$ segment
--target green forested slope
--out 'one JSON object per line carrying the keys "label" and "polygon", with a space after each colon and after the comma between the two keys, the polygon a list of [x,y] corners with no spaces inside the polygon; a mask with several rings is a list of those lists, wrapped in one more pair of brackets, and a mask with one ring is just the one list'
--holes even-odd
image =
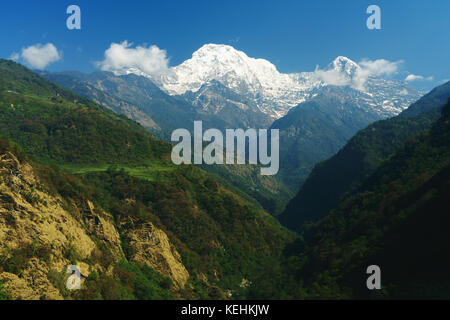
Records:
{"label": "green forested slope", "polygon": [[[367,297],[371,294],[364,288],[366,275],[360,271],[372,263],[380,266],[384,276],[383,284],[384,290],[379,294],[384,297],[397,298],[449,298],[450,279],[447,272],[450,262],[448,255],[450,240],[448,229],[450,225],[448,200],[450,195],[450,103],[444,107],[442,118],[429,130],[411,139],[398,151],[366,180],[358,193],[346,199],[326,218],[318,226],[318,230],[310,246],[308,263],[304,268],[314,275],[311,286],[315,295],[323,295],[322,289],[334,296],[345,295],[360,297]],[[337,291],[329,291],[335,283]]]}
{"label": "green forested slope", "polygon": [[0,135],[10,138],[21,146],[28,155],[42,161],[60,163],[108,163],[112,164],[121,162],[134,163],[143,162],[149,159],[158,159],[170,152],[169,145],[161,142],[147,134],[145,130],[135,123],[115,114],[110,111],[53,84],[12,61],[0,60]]}
{"label": "green forested slope", "polygon": [[439,118],[440,108],[450,96],[450,82],[435,89],[415,103],[400,115],[390,119],[379,121],[370,125],[356,134],[336,155],[316,166],[299,192],[290,202],[280,218],[283,224],[294,230],[298,230],[306,222],[314,222],[325,216],[346,194],[350,194],[358,188],[365,177],[370,174],[385,160],[406,142],[409,138],[430,127],[435,120]]}
{"label": "green forested slope", "polygon": [[[263,269],[268,261],[277,260],[284,245],[294,237],[283,228],[254,201],[247,197],[238,195],[234,189],[219,183],[208,174],[192,166],[174,166],[170,160],[170,145],[155,138],[139,125],[55,85],[16,63],[0,59],[0,136],[11,140],[33,159],[41,177],[47,186],[66,199],[77,203],[88,200],[112,213],[119,231],[129,228],[129,223],[140,225],[149,220],[167,233],[179,252],[191,276],[191,290],[176,293],[182,297],[224,298],[226,289],[234,290],[237,297],[245,295],[236,291],[244,278],[250,280]],[[114,298],[131,297],[117,293],[102,298]],[[127,250],[127,237],[122,239],[123,250]],[[99,282],[111,283],[100,275]],[[84,298],[94,298],[96,291]],[[126,270],[134,267],[122,266]]]}
{"label": "green forested slope", "polygon": [[287,115],[277,120],[272,124],[271,129],[280,129],[280,167],[279,178],[295,192],[302,186],[316,164],[330,157],[346,144],[349,139],[361,129],[380,118],[376,112],[367,110],[367,106],[360,106],[351,94],[352,90],[336,87],[323,88],[318,95],[290,110]]}
{"label": "green forested slope", "polygon": [[[331,298],[335,299],[356,298],[449,298],[450,279],[448,272],[450,261],[448,254],[450,247],[450,221],[448,200],[450,196],[450,101],[442,110],[442,117],[429,129],[410,139],[368,177],[363,182],[354,194],[345,198],[323,219],[314,226],[315,231],[312,239],[306,242],[299,242],[287,253],[282,266],[278,271],[280,282],[286,284],[286,289],[279,294],[294,298]],[[382,290],[368,291],[366,285],[366,267],[374,264],[380,266],[382,274]],[[258,295],[268,291],[274,284],[266,283],[253,288]],[[298,286],[289,285],[294,281]]]}
{"label": "green forested slope", "polygon": [[[228,128],[246,128],[251,124],[256,122],[267,123],[267,119],[256,113],[254,119],[248,119],[244,112],[231,103],[227,102],[227,108],[220,108],[221,112],[211,114],[190,104],[184,100],[170,96],[157,87],[150,79],[132,74],[128,75],[118,76],[108,72],[96,72],[89,74],[74,72],[48,73],[43,71],[42,76],[84,97],[95,101],[119,114],[125,115],[131,119],[135,120],[158,137],[166,141],[170,141],[172,131],[179,128],[185,128],[192,131],[194,120],[202,120],[204,128],[217,128],[221,130]],[[289,199],[293,196],[293,192],[276,176],[270,176],[262,177],[259,173],[259,168],[255,166],[241,166],[203,165],[202,169],[220,177],[255,199],[270,213],[276,215],[281,213]],[[217,83],[213,86],[228,96],[232,95],[231,91]],[[211,105],[216,105],[224,102],[214,100]]]}

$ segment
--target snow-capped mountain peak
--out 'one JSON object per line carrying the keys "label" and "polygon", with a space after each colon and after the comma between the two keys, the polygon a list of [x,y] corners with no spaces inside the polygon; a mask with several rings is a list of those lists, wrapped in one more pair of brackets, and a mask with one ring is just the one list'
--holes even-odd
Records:
{"label": "snow-capped mountain peak", "polygon": [[356,63],[350,59],[346,57],[342,56],[338,56],[332,63],[330,67],[328,68],[332,68],[335,70],[346,74],[350,76],[353,76],[359,70],[361,70],[361,67]]}
{"label": "snow-capped mountain peak", "polygon": [[283,78],[274,65],[267,60],[250,58],[244,52],[239,51],[228,45],[207,44],[201,47],[200,49],[193,53],[192,58],[185,61],[180,65],[172,68],[173,73],[170,74],[162,80],[162,85],[165,90],[172,94],[183,94],[188,91],[196,92],[205,84],[211,81],[217,81],[230,88],[235,89],[243,86],[248,90],[255,92],[259,91],[268,84],[269,81],[274,80],[278,82]]}
{"label": "snow-capped mountain peak", "polygon": [[[156,77],[148,75],[163,90],[171,95],[184,96],[193,104],[209,111],[226,107],[227,102],[264,113],[275,119],[283,116],[293,107],[315,96],[320,89],[329,85],[348,87],[349,93],[374,111],[385,117],[394,115],[400,112],[420,96],[413,88],[402,82],[373,77],[365,73],[361,66],[347,57],[339,56],[325,69],[291,74],[280,73],[275,66],[267,60],[259,58],[253,58],[229,45],[219,44],[206,44],[193,53],[191,58],[177,66],[170,68],[169,72]],[[227,96],[217,100],[223,93],[218,91],[217,85],[223,87],[232,92],[233,98]],[[127,73],[133,73],[142,75],[142,71],[130,69]]]}
{"label": "snow-capped mountain peak", "polygon": [[192,54],[192,58],[173,68],[171,73],[160,79],[162,89],[172,95],[182,95],[188,92],[196,93],[203,87],[213,82],[217,82],[230,89],[237,94],[244,96],[252,101],[261,111],[277,118],[285,114],[292,107],[305,100],[305,90],[310,89],[311,83],[302,83],[298,81],[292,75],[280,73],[272,63],[266,60],[248,57],[245,53],[227,45],[207,44]]}

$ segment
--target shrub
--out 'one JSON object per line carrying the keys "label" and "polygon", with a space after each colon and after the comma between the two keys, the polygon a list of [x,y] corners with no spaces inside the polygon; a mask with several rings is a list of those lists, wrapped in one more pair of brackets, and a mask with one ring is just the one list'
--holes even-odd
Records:
{"label": "shrub", "polygon": [[23,269],[25,269],[26,265],[31,258],[37,258],[44,262],[48,264],[50,261],[51,253],[51,249],[49,246],[41,244],[36,241],[32,243],[22,243],[18,248],[11,251],[9,255],[6,255],[2,258],[0,258],[0,267],[7,272],[15,274],[20,274]]}
{"label": "shrub", "polygon": [[4,290],[3,282],[2,284],[0,281],[0,301],[5,300],[9,300],[9,296],[8,295]]}
{"label": "shrub", "polygon": [[123,261],[118,264],[114,270],[114,274],[119,278],[122,284],[132,290],[137,299],[142,300],[164,300],[173,298],[171,292],[168,290],[172,285],[170,278],[161,275],[150,267],[146,266],[141,267],[141,268],[134,264]]}

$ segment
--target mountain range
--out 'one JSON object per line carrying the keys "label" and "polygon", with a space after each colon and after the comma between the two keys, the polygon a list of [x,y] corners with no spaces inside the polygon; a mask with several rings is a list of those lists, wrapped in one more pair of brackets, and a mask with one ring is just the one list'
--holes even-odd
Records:
{"label": "mountain range", "polygon": [[431,127],[440,115],[440,109],[450,97],[450,81],[433,90],[414,103],[399,115],[395,117],[373,123],[363,130],[359,131],[342,149],[329,159],[316,165],[297,195],[289,203],[284,213],[280,216],[280,220],[287,226],[298,231],[301,226],[308,222],[316,222],[327,215],[333,208],[349,194],[355,191],[362,183],[367,175],[371,174],[381,163],[389,158],[397,149],[402,147],[410,138]]}
{"label": "mountain range", "polygon": [[[259,289],[255,289],[258,296],[262,293],[282,297],[286,295],[299,298],[325,299],[448,299],[450,284],[448,273],[450,262],[447,253],[449,249],[449,220],[447,199],[450,195],[450,100],[446,104],[428,105],[428,109],[434,116],[423,114],[424,118],[433,120],[398,118],[393,121],[385,120],[368,128],[372,130],[359,134],[342,150],[342,154],[324,163],[309,179],[317,181],[319,176],[329,175],[328,183],[323,179],[321,187],[324,191],[317,194],[311,201],[322,202],[333,209],[321,216],[314,217],[303,229],[303,239],[291,246],[286,255],[282,269],[277,271],[273,285],[269,285],[270,278],[264,283],[258,282]],[[368,265],[380,267],[382,290],[368,290],[366,283]],[[427,99],[421,101],[421,107],[446,91],[446,96],[450,97],[449,82],[446,87],[439,88]],[[305,198],[298,197],[289,209],[291,213],[297,208],[297,215],[301,216],[304,211]],[[365,177],[361,176],[361,158],[358,154],[358,144],[360,153],[365,153],[368,161],[372,160],[372,166],[365,166]],[[356,175],[346,177],[351,183],[344,184],[341,174],[349,173],[353,167]],[[336,185],[341,185],[340,194],[347,193],[330,205],[336,194]],[[350,163],[344,166],[344,157]],[[350,158],[352,148],[355,159]],[[268,291],[276,285],[277,290]],[[411,111],[417,111],[416,104]],[[317,203],[316,208],[324,208]],[[336,183],[331,180],[336,176]]]}
{"label": "mountain range", "polygon": [[[364,68],[339,57],[329,70],[333,76],[338,71],[349,76],[340,83],[322,85],[309,97],[295,106],[287,106],[285,115],[264,112],[259,106],[251,111],[266,118],[268,127],[281,129],[282,165],[279,180],[257,180],[254,168],[211,167],[207,171],[191,165],[175,166],[170,161],[170,145],[149,132],[170,132],[170,126],[188,127],[190,121],[202,115],[211,125],[226,126],[235,121],[255,121],[255,117],[224,117],[223,109],[220,117],[190,100],[197,92],[164,88],[167,78],[127,71],[124,75],[102,72],[87,75],[71,72],[42,74],[81,94],[67,90],[12,61],[0,60],[0,299],[287,299],[448,298],[448,211],[450,151],[449,138],[450,82],[436,88],[405,109],[393,95],[380,98],[396,85],[387,86],[376,98],[393,103],[370,104],[364,98],[372,81],[386,84],[392,80],[364,77]],[[366,287],[366,267],[373,264],[382,266],[384,290],[369,292]],[[66,289],[67,265],[79,265],[83,278],[83,289],[75,292]],[[244,99],[230,83],[222,83],[219,77],[210,83],[222,98]],[[301,189],[284,210],[275,200],[281,199],[281,191],[292,192],[295,184]],[[284,211],[278,219],[295,233],[281,226],[261,205]],[[245,99],[256,101],[252,92]]]}
{"label": "mountain range", "polygon": [[[297,232],[302,236],[286,247],[280,264],[270,266],[268,271],[273,277],[260,277],[249,293],[251,298],[337,299],[448,299],[450,281],[447,271],[450,264],[448,257],[448,211],[450,151],[450,81],[428,93],[397,116],[375,122],[352,137],[339,152],[327,160],[317,164],[296,196],[290,201],[285,210],[278,218],[286,226]],[[382,273],[382,290],[369,291],[366,286],[367,268],[371,265],[379,266]]]}
{"label": "mountain range", "polygon": [[[13,299],[199,299],[245,297],[241,284],[250,281],[268,261],[277,260],[285,244],[293,238],[293,234],[287,231],[254,200],[225,181],[218,181],[211,175],[193,166],[174,166],[170,160],[171,145],[158,139],[139,124],[106,108],[66,90],[12,61],[0,60],[0,295]],[[78,265],[84,277],[84,291],[68,291],[66,267],[71,265]]]}
{"label": "mountain range", "polygon": [[[286,115],[291,108],[314,97],[321,88],[331,85],[336,85],[357,88],[353,98],[360,104],[375,109],[378,114],[385,117],[397,114],[417,99],[417,91],[405,82],[385,80],[368,74],[360,65],[345,57],[339,56],[324,70],[312,72],[305,72],[289,74],[280,73],[272,63],[264,59],[257,59],[249,57],[243,52],[226,45],[208,44],[203,46],[193,54],[191,58],[172,68],[166,73],[156,76],[148,75],[139,70],[133,69],[119,71],[117,75],[123,73],[128,74],[132,73],[149,77],[163,90],[172,96],[183,96],[194,105],[210,113],[220,113],[221,109],[231,105],[238,108],[259,111],[274,119],[278,119]],[[230,92],[220,92],[220,87],[227,88]],[[250,122],[250,126],[259,124]],[[231,93],[235,95],[230,97]]]}
{"label": "mountain range", "polygon": [[[193,105],[199,114],[207,114],[219,116],[230,114],[230,110],[243,114],[252,114],[248,119],[229,121],[228,126],[241,124],[243,128],[265,126],[286,115],[290,109],[318,95],[322,88],[333,86],[355,89],[348,94],[363,109],[377,114],[382,118],[398,114],[418,98],[420,94],[406,82],[383,79],[372,74],[356,63],[345,57],[337,57],[325,70],[287,74],[280,73],[273,64],[266,60],[248,57],[245,53],[227,45],[207,44],[192,54],[191,58],[161,74],[153,75],[135,68],[117,70],[113,74],[120,79],[130,79],[122,76],[133,74],[149,79],[161,92],[142,80],[127,81],[129,86],[142,89],[149,99],[168,99],[167,95]],[[113,78],[106,73],[95,73],[88,75],[75,72],[67,72],[60,74],[43,74],[89,96],[89,90],[96,90],[119,97],[138,108],[145,108],[145,100],[133,100],[133,94],[122,95],[110,86]],[[117,108],[114,103],[105,99],[104,104]],[[89,84],[88,88],[80,88],[81,83]],[[149,127],[161,128],[165,125],[149,125]],[[151,117],[151,110],[147,110],[147,115]]]}
{"label": "mountain range", "polygon": [[[153,75],[134,68],[124,68],[113,73],[98,71],[88,75],[77,72],[41,73],[44,77],[58,84],[136,121],[160,138],[169,141],[171,132],[178,128],[192,129],[193,120],[202,120],[205,127],[222,129],[231,128],[265,128],[280,129],[280,157],[282,164],[279,175],[269,179],[255,176],[252,171],[246,173],[229,167],[205,168],[231,180],[234,184],[266,205],[267,209],[276,215],[288,200],[301,186],[315,164],[333,155],[358,131],[374,121],[395,116],[420,97],[420,93],[405,82],[386,79],[372,74],[365,68],[345,57],[337,57],[325,70],[287,74],[280,73],[273,64],[266,60],[252,58],[228,45],[207,44],[192,54],[191,58],[161,74]],[[275,199],[282,200],[280,204],[274,204]]]}

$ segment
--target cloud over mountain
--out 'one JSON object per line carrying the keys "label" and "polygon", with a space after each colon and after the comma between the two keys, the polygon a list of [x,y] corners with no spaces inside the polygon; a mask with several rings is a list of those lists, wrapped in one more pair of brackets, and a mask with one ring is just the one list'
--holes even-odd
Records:
{"label": "cloud over mountain", "polygon": [[48,43],[44,45],[40,44],[33,45],[22,49],[20,53],[13,53],[10,58],[11,59],[17,61],[21,59],[25,61],[26,64],[35,69],[43,70],[49,65],[61,59],[62,55],[52,43]]}
{"label": "cloud over mountain", "polygon": [[371,77],[388,76],[392,75],[398,72],[399,66],[404,61],[398,61],[394,62],[383,59],[372,60],[364,59],[357,64],[345,57],[339,56],[341,57],[336,58],[332,65],[325,69],[319,69],[318,66],[314,72],[314,77],[323,82],[329,85],[342,86],[350,86],[358,90],[364,91],[367,80]]}
{"label": "cloud over mountain", "polygon": [[432,81],[433,79],[433,77],[432,76],[428,77],[420,76],[422,75],[409,74],[405,79],[405,81],[411,82],[414,81]]}
{"label": "cloud over mountain", "polygon": [[340,86],[346,86],[351,84],[350,80],[345,74],[338,70],[334,69],[330,69],[324,70],[317,67],[315,71],[314,70],[314,75],[319,81],[323,81],[325,83],[329,85]]}
{"label": "cloud over mountain", "polygon": [[364,59],[358,63],[361,68],[358,71],[354,80],[354,87],[357,89],[364,88],[366,82],[369,77],[374,76],[389,76],[394,74],[398,72],[399,65],[403,63],[403,61],[394,61],[394,62],[383,59],[372,60]]}
{"label": "cloud over mountain", "polygon": [[131,43],[124,41],[121,43],[112,43],[109,48],[105,52],[105,60],[95,63],[102,71],[109,71],[118,74],[122,74],[127,73],[131,68],[142,72],[148,75],[159,75],[168,71],[169,60],[167,57],[166,51],[161,49],[154,45],[148,46],[137,46],[133,48]]}
{"label": "cloud over mountain", "polygon": [[391,61],[384,59],[371,60],[365,59],[357,63],[346,57],[340,55],[324,69],[317,68],[313,71],[287,74],[279,72],[274,64],[262,58],[253,58],[229,45],[217,44],[206,44],[193,53],[191,58],[176,66],[170,67],[166,51],[154,46],[133,46],[125,41],[119,44],[113,42],[105,52],[105,59],[96,65],[104,71],[113,71],[116,75],[135,74],[150,78],[160,89],[173,96],[184,96],[195,106],[217,113],[231,103],[242,110],[249,108],[255,112],[264,114],[274,119],[282,117],[292,108],[313,97],[323,88],[330,85],[344,87],[350,90],[356,90],[355,95],[359,96],[362,104],[370,104],[385,116],[391,116],[400,112],[415,99],[415,90],[401,81],[386,79],[397,73],[402,61]]}

